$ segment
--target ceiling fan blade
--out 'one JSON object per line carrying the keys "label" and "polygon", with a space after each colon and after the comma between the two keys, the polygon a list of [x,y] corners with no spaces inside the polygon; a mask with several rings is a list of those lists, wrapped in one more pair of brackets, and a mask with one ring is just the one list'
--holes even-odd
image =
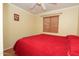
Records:
{"label": "ceiling fan blade", "polygon": [[44,4],[41,4],[42,9],[45,10],[46,10],[46,8]]}
{"label": "ceiling fan blade", "polygon": [[36,6],[36,4],[32,5],[33,6],[29,9],[34,9]]}

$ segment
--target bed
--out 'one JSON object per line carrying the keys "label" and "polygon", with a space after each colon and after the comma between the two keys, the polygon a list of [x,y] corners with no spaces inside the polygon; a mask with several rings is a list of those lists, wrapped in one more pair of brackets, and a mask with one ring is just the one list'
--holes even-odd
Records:
{"label": "bed", "polygon": [[[30,36],[28,37],[24,37],[18,40],[14,46],[14,50],[16,55],[19,56],[67,56],[71,54],[71,55],[75,55],[72,53],[70,52],[74,50],[72,49],[71,51],[71,49],[73,46],[69,44],[74,42],[75,41],[71,42],[72,40],[70,42],[69,38],[70,40],[71,36],[61,36],[53,35],[43,34],[39,34],[37,35]],[[76,55],[79,55],[79,51],[77,48],[78,52],[76,50],[77,54]],[[78,46],[77,47],[78,49]]]}

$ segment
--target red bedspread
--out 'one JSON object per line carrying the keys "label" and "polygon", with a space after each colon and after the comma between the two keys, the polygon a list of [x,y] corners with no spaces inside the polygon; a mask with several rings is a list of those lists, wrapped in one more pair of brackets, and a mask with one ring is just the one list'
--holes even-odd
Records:
{"label": "red bedspread", "polygon": [[69,52],[71,56],[79,56],[79,36],[72,35],[68,35],[67,37],[69,41]]}
{"label": "red bedspread", "polygon": [[40,35],[36,35],[22,38],[17,41],[14,47],[14,48],[16,55],[23,56],[66,56],[67,54],[67,41],[66,37],[62,36],[49,35],[45,34],[38,34]]}

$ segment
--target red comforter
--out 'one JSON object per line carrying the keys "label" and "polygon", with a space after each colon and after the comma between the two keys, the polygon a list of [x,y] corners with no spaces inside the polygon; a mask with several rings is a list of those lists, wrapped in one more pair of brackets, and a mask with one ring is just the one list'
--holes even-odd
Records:
{"label": "red comforter", "polygon": [[50,35],[44,34],[41,34],[32,36],[28,37],[25,37],[18,40],[15,45],[14,48],[16,55],[23,56],[66,56],[67,54],[67,49],[68,51],[67,47],[68,48],[67,44],[68,42],[66,41],[69,41],[65,38],[67,37],[61,36]]}

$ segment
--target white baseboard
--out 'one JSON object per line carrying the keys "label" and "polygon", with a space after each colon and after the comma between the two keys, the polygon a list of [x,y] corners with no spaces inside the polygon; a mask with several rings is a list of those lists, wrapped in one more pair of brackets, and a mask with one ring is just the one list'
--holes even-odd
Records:
{"label": "white baseboard", "polygon": [[3,47],[3,51],[13,48],[14,44],[10,46],[9,47],[4,49]]}
{"label": "white baseboard", "polygon": [[13,48],[13,46],[11,47],[9,47],[3,50],[3,51]]}

